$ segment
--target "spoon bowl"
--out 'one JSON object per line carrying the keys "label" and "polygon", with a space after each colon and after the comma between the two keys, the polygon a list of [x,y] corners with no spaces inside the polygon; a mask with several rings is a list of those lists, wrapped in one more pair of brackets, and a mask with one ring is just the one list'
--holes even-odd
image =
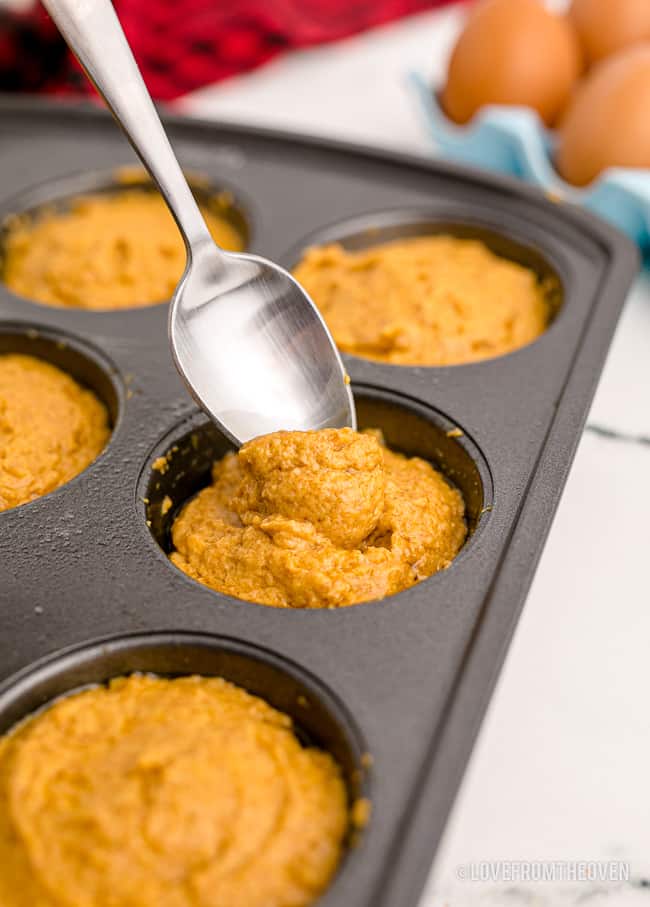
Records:
{"label": "spoon bowl", "polygon": [[302,430],[349,426],[356,427],[353,399],[341,360],[319,312],[295,279],[281,267],[255,255],[218,252],[213,245],[205,244],[191,256],[188,268],[174,295],[169,315],[169,334],[175,363],[197,403],[206,410],[232,440],[241,443],[261,434],[281,429]]}

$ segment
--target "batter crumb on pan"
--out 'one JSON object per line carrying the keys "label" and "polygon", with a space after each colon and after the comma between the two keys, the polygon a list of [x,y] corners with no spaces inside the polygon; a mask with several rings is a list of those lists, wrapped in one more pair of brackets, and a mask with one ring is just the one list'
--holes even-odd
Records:
{"label": "batter crumb on pan", "polygon": [[355,828],[362,829],[366,827],[370,820],[372,809],[372,802],[367,798],[358,798],[353,803],[351,815],[351,821]]}
{"label": "batter crumb on pan", "polygon": [[152,465],[152,469],[164,475],[168,470],[169,466],[168,460],[166,456],[160,456],[155,459]]}

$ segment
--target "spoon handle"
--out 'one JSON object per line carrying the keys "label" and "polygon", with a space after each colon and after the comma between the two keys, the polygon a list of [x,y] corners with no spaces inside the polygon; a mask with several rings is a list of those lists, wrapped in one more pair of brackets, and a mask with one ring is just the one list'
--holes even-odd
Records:
{"label": "spoon handle", "polygon": [[149,173],[161,191],[183,235],[189,258],[197,245],[208,241],[214,247],[213,241],[168,139],[110,0],[44,0],[45,6],[91,81],[104,99]]}

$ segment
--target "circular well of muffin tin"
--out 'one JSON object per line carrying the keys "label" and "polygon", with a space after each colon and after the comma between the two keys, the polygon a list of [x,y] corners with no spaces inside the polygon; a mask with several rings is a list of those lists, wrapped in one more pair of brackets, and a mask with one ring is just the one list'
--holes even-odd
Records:
{"label": "circular well of muffin tin", "polygon": [[[347,709],[331,691],[307,671],[270,651],[234,639],[199,633],[165,631],[158,633],[141,633],[104,639],[73,647],[43,659],[0,684],[0,735],[5,734],[22,721],[60,698],[90,687],[106,684],[112,679],[135,674],[149,674],[165,677],[190,676],[220,677],[263,699],[276,709],[291,716],[298,739],[304,746],[315,746],[331,754],[340,767],[346,784],[350,806],[370,793],[369,762],[363,737]],[[351,824],[349,836],[357,834]]]}
{"label": "circular well of muffin tin", "polygon": [[[489,468],[478,448],[450,419],[434,410],[391,391],[355,386],[354,392],[359,428],[378,428],[382,430],[388,447],[410,456],[418,456],[432,463],[463,495],[469,532],[466,547],[484,519],[492,499],[492,486]],[[204,414],[198,413],[173,429],[157,446],[151,454],[140,476],[138,498],[153,539],[167,556],[172,549],[171,527],[180,510],[196,494],[210,483],[212,464],[234,448],[229,441]],[[162,469],[153,467],[158,461],[165,463]],[[178,569],[170,562],[170,569]]]}
{"label": "circular well of muffin tin", "polygon": [[[15,297],[34,304],[74,311],[76,307],[57,305],[15,293],[4,281],[4,274],[7,237],[16,221],[23,223],[37,223],[40,216],[53,213],[65,213],[80,198],[90,195],[113,195],[134,189],[153,193],[158,191],[140,167],[126,166],[108,171],[90,171],[76,174],[39,184],[3,202],[0,206],[0,281]],[[249,247],[252,233],[250,220],[240,201],[227,186],[219,184],[202,174],[192,170],[186,170],[186,176],[198,203],[228,223],[240,237],[243,251]],[[142,304],[135,300],[131,306],[92,309],[98,313],[117,311],[124,313],[136,308],[165,304],[168,300]]]}
{"label": "circular well of muffin tin", "polygon": [[36,358],[56,367],[70,376],[82,387],[91,391],[107,408],[110,434],[104,446],[95,459],[82,470],[62,484],[31,501],[25,502],[0,513],[0,518],[3,513],[24,507],[61,490],[94,465],[98,458],[102,456],[110,444],[121,415],[123,400],[123,387],[116,369],[101,353],[73,336],[49,329],[13,322],[0,322],[0,354],[19,354]]}
{"label": "circular well of muffin tin", "polygon": [[101,353],[74,337],[48,328],[13,322],[7,323],[0,322],[0,355],[11,353],[26,355],[41,359],[67,373],[81,385],[93,391],[108,409],[110,429],[114,431],[119,418],[122,401],[122,386],[116,369]]}
{"label": "circular well of muffin tin", "polygon": [[[427,212],[426,209],[394,209],[360,216],[326,226],[306,236],[283,256],[282,262],[290,271],[298,265],[309,248],[332,244],[341,245],[347,252],[358,252],[392,242],[430,236],[445,235],[460,239],[481,241],[494,255],[530,269],[536,276],[539,285],[547,285],[546,298],[549,314],[546,329],[533,343],[542,338],[559,315],[564,302],[564,287],[559,263],[555,265],[544,252],[529,243],[515,239],[513,225],[500,227],[478,217],[474,220]],[[441,366],[427,365],[418,367],[430,368],[463,366],[463,362]],[[416,367],[408,364],[381,363],[400,368]],[[508,352],[476,361],[488,361],[501,358]],[[360,359],[366,358],[359,354],[345,354]]]}
{"label": "circular well of muffin tin", "polygon": [[360,779],[365,746],[357,727],[339,700],[317,680],[299,667],[266,650],[236,640],[205,634],[166,631],[154,634],[143,633],[108,639],[71,648],[41,661],[0,684],[0,734],[5,733],[22,720],[60,697],[90,686],[103,684],[114,678],[135,673],[146,673],[168,677],[194,675],[221,677],[264,699],[277,709],[290,715],[296,723],[299,738],[331,753],[344,771],[352,797],[360,796],[362,785]]}

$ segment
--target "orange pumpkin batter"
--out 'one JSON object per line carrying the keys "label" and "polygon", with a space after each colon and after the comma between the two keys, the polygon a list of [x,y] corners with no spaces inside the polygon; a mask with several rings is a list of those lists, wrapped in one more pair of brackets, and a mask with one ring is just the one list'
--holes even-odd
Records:
{"label": "orange pumpkin batter", "polygon": [[328,429],[315,432],[279,432],[254,439],[213,466],[213,483],[186,505],[172,527],[172,562],[193,578],[231,596],[268,605],[299,608],[333,608],[384,597],[402,590],[450,564],[467,536],[462,496],[427,462],[387,450],[378,432],[357,433],[349,429]]}
{"label": "orange pumpkin batter", "polygon": [[440,366],[465,363],[502,355],[530,343],[546,329],[552,312],[548,301],[552,287],[540,281],[533,270],[493,254],[482,242],[440,235],[398,240],[359,251],[348,251],[336,244],[309,249],[293,273],[320,309],[341,351],[391,364]]}
{"label": "orange pumpkin batter", "polygon": [[[98,194],[78,198],[67,212],[45,212],[32,221],[19,218],[9,227],[4,246],[5,258],[3,278],[7,286],[18,295],[47,305],[99,310],[145,306],[169,299],[182,275],[185,265],[185,250],[180,233],[161,196],[157,193],[140,188],[126,188],[114,193]],[[242,249],[242,237],[230,222],[210,208],[203,207],[203,213],[213,238],[222,247],[235,251]]]}
{"label": "orange pumpkin batter", "polygon": [[110,434],[107,409],[91,391],[83,388],[69,375],[41,359],[21,354],[1,354],[0,359],[0,511],[34,500],[68,481],[86,468],[101,452]]}
{"label": "orange pumpkin batter", "polygon": [[307,907],[321,894],[337,868],[349,819],[346,791],[338,766],[327,753],[300,745],[289,717],[241,689],[219,678],[188,677],[171,680],[136,675],[62,699],[0,739],[0,905],[6,907]]}

